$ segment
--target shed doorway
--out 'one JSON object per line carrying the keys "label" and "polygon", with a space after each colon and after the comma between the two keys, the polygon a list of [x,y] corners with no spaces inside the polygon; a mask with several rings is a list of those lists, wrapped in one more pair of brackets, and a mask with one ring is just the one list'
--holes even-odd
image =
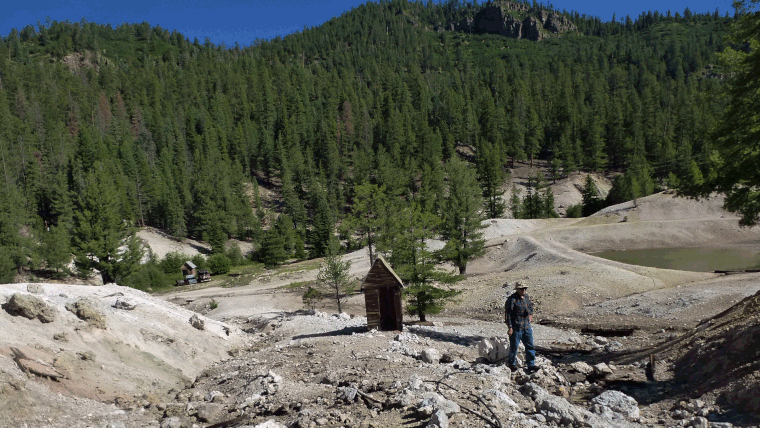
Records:
{"label": "shed doorway", "polygon": [[380,310],[381,320],[381,329],[385,331],[398,330],[397,319],[398,319],[395,306],[395,290],[390,287],[379,288],[381,306]]}

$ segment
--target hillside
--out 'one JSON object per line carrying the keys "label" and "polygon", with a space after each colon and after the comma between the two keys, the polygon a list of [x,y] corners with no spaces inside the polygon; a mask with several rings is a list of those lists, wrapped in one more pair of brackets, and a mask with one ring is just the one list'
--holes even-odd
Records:
{"label": "hillside", "polygon": [[[117,245],[110,236],[129,237],[131,226],[152,227],[174,236],[207,242],[213,247],[230,238],[256,243],[284,239],[290,256],[322,257],[331,224],[341,224],[350,216],[359,185],[384,186],[385,195],[402,206],[422,205],[428,214],[443,218],[449,166],[458,157],[466,160],[477,179],[478,192],[492,204],[483,213],[492,219],[506,216],[497,206],[498,191],[521,164],[545,163],[549,181],[594,171],[609,176],[630,171],[625,180],[638,182],[642,196],[661,186],[696,180],[708,151],[705,136],[724,100],[712,96],[722,85],[723,70],[715,65],[729,18],[710,15],[669,16],[644,14],[626,23],[611,23],[574,13],[505,2],[479,6],[451,2],[444,4],[397,1],[364,4],[316,28],[247,47],[214,46],[146,23],[113,27],[87,22],[57,22],[15,31],[0,40],[0,139],[6,180],[0,180],[1,279],[8,282],[17,271],[56,276],[70,264],[66,254],[77,253],[82,269],[97,268],[108,282],[137,283],[136,272],[85,260],[116,260]],[[531,21],[548,28],[569,30],[539,41],[504,36],[502,31],[457,29],[456,23],[472,17],[474,26],[495,21],[496,7],[502,24]],[[633,197],[621,183],[612,204]],[[271,207],[261,201],[266,191],[281,196]]]}

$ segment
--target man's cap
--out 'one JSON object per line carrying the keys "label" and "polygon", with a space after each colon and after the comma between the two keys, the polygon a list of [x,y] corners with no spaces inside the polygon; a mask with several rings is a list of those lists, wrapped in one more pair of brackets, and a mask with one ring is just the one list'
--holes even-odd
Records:
{"label": "man's cap", "polygon": [[528,287],[526,284],[520,281],[516,281],[515,284],[514,288],[515,290],[522,289],[527,289]]}

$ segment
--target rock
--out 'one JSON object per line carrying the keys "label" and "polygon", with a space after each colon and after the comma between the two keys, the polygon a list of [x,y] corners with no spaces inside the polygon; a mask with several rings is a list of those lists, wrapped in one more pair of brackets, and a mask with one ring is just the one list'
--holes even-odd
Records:
{"label": "rock", "polygon": [[631,397],[621,392],[613,390],[608,390],[592,399],[592,403],[596,404],[602,407],[606,407],[610,409],[615,413],[621,414],[625,418],[630,421],[637,420],[640,416],[640,412],[637,401]]}
{"label": "rock", "polygon": [[49,366],[36,361],[25,358],[17,358],[16,362],[20,369],[25,372],[34,374],[35,376],[46,377],[57,381],[65,376]]}
{"label": "rock", "polygon": [[520,392],[534,401],[537,411],[544,415],[548,422],[552,422],[560,425],[573,426],[589,426],[601,428],[617,426],[605,421],[587,410],[574,405],[569,402],[564,398],[552,395],[535,383],[530,382],[520,388]]}
{"label": "rock", "polygon": [[202,403],[197,406],[197,415],[198,419],[202,422],[220,422],[224,413],[224,406],[220,404],[212,403]]}
{"label": "rock", "polygon": [[671,417],[676,420],[683,420],[688,419],[691,415],[688,411],[681,409],[677,409],[671,413]]}
{"label": "rock", "polygon": [[27,290],[29,293],[36,294],[44,294],[44,290],[40,284],[28,284],[27,286]]}
{"label": "rock", "polygon": [[455,361],[457,357],[454,352],[449,352],[447,351],[442,354],[440,359],[439,362],[445,364],[451,363]]}
{"label": "rock", "polygon": [[609,342],[610,341],[606,338],[601,336],[597,336],[593,338],[593,342],[599,345],[607,345]]}
{"label": "rock", "polygon": [[489,339],[484,339],[477,343],[477,347],[479,356],[485,359],[489,362],[505,361],[508,355],[509,347],[509,340],[493,337]]}
{"label": "rock", "polygon": [[395,341],[400,342],[407,342],[418,343],[420,338],[416,335],[411,333],[406,332],[402,332],[402,333],[397,334],[394,338]]}
{"label": "rock", "polygon": [[507,406],[511,408],[518,408],[519,406],[513,399],[503,392],[498,390],[491,389],[486,391],[486,394],[493,395],[496,401],[501,404]]}
{"label": "rock", "polygon": [[355,401],[358,394],[358,389],[351,387],[341,387],[337,389],[339,389],[338,396],[342,399],[349,403],[351,403]]}
{"label": "rock", "polygon": [[708,428],[709,424],[707,419],[703,417],[697,416],[692,418],[687,421],[685,426],[689,427],[700,428]]}
{"label": "rock", "polygon": [[572,369],[581,374],[587,375],[592,373],[594,369],[588,364],[584,362],[576,362],[569,365],[573,368]]}
{"label": "rock", "polygon": [[66,309],[75,314],[80,319],[87,322],[91,326],[106,330],[106,319],[103,313],[102,313],[96,309],[95,304],[85,299],[81,299],[77,301],[66,305]]}
{"label": "rock", "polygon": [[430,427],[434,425],[440,428],[449,428],[449,420],[447,414],[442,410],[437,410],[432,416],[427,426]]}
{"label": "rock", "polygon": [[215,390],[210,392],[205,396],[205,400],[208,402],[219,402],[219,398],[218,397],[224,398],[224,393]]}
{"label": "rock", "polygon": [[261,424],[259,424],[252,428],[287,428],[286,425],[281,424],[277,422],[273,419],[271,419]]}
{"label": "rock", "polygon": [[58,341],[67,342],[68,340],[67,334],[64,332],[60,333],[55,333],[53,337],[53,339]]}
{"label": "rock", "polygon": [[283,379],[282,376],[278,375],[274,372],[273,371],[269,371],[267,375],[267,379],[272,383],[278,384],[281,383]]}
{"label": "rock", "polygon": [[600,377],[604,377],[608,375],[613,373],[613,371],[604,363],[600,363],[593,366],[593,374],[596,376]]}
{"label": "rock", "polygon": [[343,320],[350,320],[351,318],[351,317],[348,313],[342,312],[338,315],[338,319]]}
{"label": "rock", "polygon": [[438,364],[441,359],[441,353],[437,349],[433,348],[428,348],[423,350],[421,354],[421,361],[432,364]]}
{"label": "rock", "polygon": [[190,319],[189,321],[191,325],[195,328],[199,330],[205,330],[205,321],[198,316],[197,314],[193,314]]}
{"label": "rock", "polygon": [[182,423],[180,418],[175,416],[173,416],[163,420],[161,423],[160,428],[182,428]]}
{"label": "rock", "polygon": [[113,307],[117,309],[126,310],[134,310],[136,306],[137,305],[127,300],[119,299],[118,298],[113,306]]}
{"label": "rock", "polygon": [[34,296],[27,294],[16,293],[12,295],[9,301],[4,306],[7,312],[13,315],[22,316],[29,319],[37,319],[43,323],[50,323],[56,321],[56,310],[44,301]]}
{"label": "rock", "polygon": [[459,405],[452,401],[447,399],[435,392],[428,392],[423,395],[423,399],[418,407],[418,412],[428,416],[433,414],[437,411],[443,411],[448,417],[461,411]]}
{"label": "rock", "polygon": [[623,345],[619,342],[615,341],[612,341],[604,347],[605,351],[608,352],[614,352],[619,351],[623,349]]}

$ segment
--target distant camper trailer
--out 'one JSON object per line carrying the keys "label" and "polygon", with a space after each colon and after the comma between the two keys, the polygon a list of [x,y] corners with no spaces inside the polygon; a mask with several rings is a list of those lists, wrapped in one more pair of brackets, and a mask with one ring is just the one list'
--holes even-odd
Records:
{"label": "distant camper trailer", "polygon": [[403,318],[401,300],[401,293],[404,286],[402,282],[390,266],[382,257],[378,256],[363,282],[362,287],[364,291],[368,328],[389,331],[401,331],[403,327]]}

